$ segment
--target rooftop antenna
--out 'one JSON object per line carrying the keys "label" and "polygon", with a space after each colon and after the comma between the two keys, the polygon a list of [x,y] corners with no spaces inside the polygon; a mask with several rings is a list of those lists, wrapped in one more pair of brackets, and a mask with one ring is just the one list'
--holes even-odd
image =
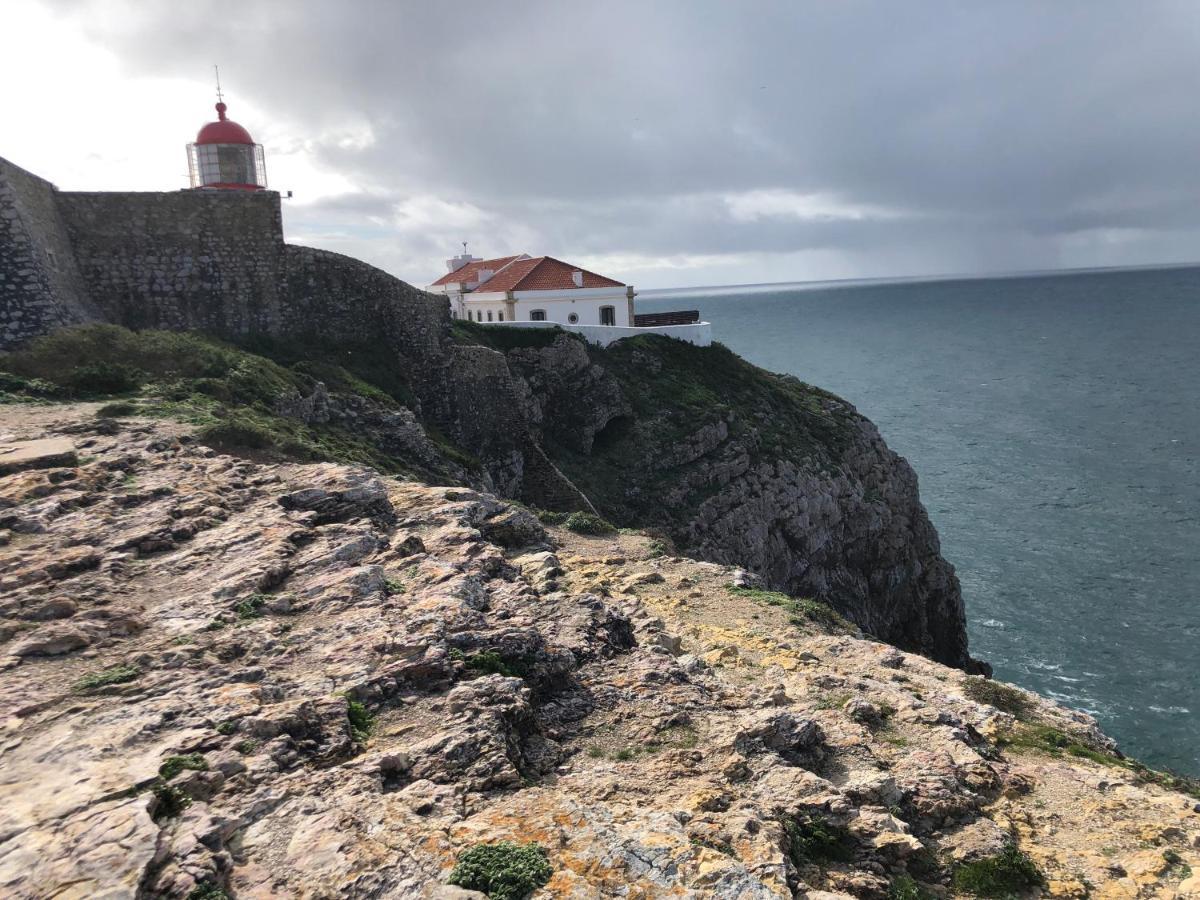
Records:
{"label": "rooftop antenna", "polygon": [[468,242],[464,241],[462,242],[463,250],[463,255],[467,257],[467,246]]}
{"label": "rooftop antenna", "polygon": [[219,70],[218,65],[214,64],[214,70],[216,82],[216,89],[218,102],[224,101],[219,79]]}

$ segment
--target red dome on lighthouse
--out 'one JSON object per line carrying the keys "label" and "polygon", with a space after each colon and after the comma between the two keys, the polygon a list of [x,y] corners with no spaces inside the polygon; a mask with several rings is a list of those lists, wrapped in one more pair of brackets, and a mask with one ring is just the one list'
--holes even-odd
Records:
{"label": "red dome on lighthouse", "polygon": [[195,143],[200,145],[213,144],[244,144],[251,145],[255,143],[247,130],[237,123],[226,118],[227,105],[223,102],[218,102],[215,107],[218,114],[218,121],[208,123],[201,128],[197,135]]}
{"label": "red dome on lighthouse", "polygon": [[204,125],[198,133],[195,142],[188,145],[189,178],[192,189],[232,191],[264,191],[267,186],[263,147],[255,143],[247,129],[225,117],[227,108],[219,93],[216,108],[218,120]]}

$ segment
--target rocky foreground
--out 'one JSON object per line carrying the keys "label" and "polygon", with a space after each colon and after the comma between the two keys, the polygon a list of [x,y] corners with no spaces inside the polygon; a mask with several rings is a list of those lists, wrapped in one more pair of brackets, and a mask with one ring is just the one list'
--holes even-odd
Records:
{"label": "rocky foreground", "polygon": [[536,872],[533,897],[918,897],[956,894],[1124,897],[1200,897],[1200,803],[1117,755],[1089,717],[864,638],[824,607],[757,590],[742,571],[675,557],[640,533],[587,536],[544,526],[527,510],[466,489],[427,487],[344,466],[263,463],[223,456],[193,440],[187,426],[146,419],[100,419],[86,406],[5,407],[0,443],[64,437],[73,445],[0,478],[0,897],[74,898],[479,897],[447,884],[471,847],[508,840],[544,849],[546,872]]}

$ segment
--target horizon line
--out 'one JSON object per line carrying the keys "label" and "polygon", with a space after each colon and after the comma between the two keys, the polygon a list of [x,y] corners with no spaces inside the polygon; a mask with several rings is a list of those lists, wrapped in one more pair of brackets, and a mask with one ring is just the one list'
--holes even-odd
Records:
{"label": "horizon line", "polygon": [[636,289],[637,296],[665,293],[693,293],[718,290],[725,291],[747,288],[760,289],[778,287],[834,287],[873,284],[913,283],[1055,276],[1090,273],[1200,268],[1200,260],[1185,262],[1119,265],[1023,270],[1006,270],[976,273],[954,273],[803,280],[698,285],[678,287]]}

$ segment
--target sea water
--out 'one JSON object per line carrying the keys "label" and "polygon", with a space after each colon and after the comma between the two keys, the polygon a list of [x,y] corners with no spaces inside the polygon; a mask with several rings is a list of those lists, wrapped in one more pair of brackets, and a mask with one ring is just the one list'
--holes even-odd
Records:
{"label": "sea water", "polygon": [[977,279],[748,287],[640,295],[640,312],[695,308],[712,324],[714,338],[763,368],[788,373],[843,396],[876,423],[891,447],[910,461],[920,477],[921,495],[963,585],[972,654],[992,663],[998,676],[1095,715],[1126,752],[1152,765],[1200,775],[1200,268],[1100,271]]}

